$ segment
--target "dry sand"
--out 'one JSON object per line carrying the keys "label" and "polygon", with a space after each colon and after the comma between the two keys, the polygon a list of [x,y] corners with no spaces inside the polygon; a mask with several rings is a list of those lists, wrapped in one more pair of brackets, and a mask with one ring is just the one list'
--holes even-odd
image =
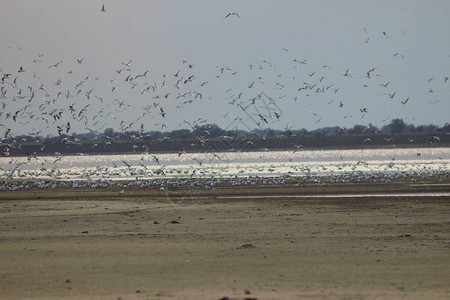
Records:
{"label": "dry sand", "polygon": [[[163,191],[147,189],[121,190],[80,190],[0,192],[0,299],[211,299],[298,299],[450,299],[450,200],[448,196],[434,197],[410,196],[406,197],[318,198],[279,198],[275,195],[285,195],[374,191],[449,191],[449,185],[413,186],[402,184],[386,186],[349,185],[319,190],[315,187],[293,188],[221,188],[211,191],[191,190]],[[229,199],[229,195],[273,195],[269,198]]]}

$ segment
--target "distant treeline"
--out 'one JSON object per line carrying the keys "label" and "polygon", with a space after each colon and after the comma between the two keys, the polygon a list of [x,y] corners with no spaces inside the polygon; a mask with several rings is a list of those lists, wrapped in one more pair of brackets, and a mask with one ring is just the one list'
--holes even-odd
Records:
{"label": "distant treeline", "polygon": [[450,133],[450,124],[448,123],[441,127],[432,124],[416,126],[406,123],[401,119],[393,119],[390,123],[380,128],[371,124],[367,125],[355,125],[351,128],[345,128],[337,126],[320,128],[309,131],[305,129],[296,130],[292,129],[277,130],[268,128],[249,131],[233,129],[223,129],[214,124],[208,124],[194,127],[192,130],[186,129],[175,130],[167,132],[155,131],[126,131],[124,132],[116,131],[112,128],[107,128],[103,132],[75,133],[68,135],[63,133],[59,136],[52,136],[46,137],[25,135],[2,140],[5,142],[19,141],[34,142],[38,142],[46,144],[68,140],[72,142],[77,141],[98,141],[111,140],[120,141],[125,140],[133,142],[135,140],[188,139],[203,138],[217,138],[223,136],[237,137],[242,138],[292,136],[314,137],[327,136],[366,135],[428,134],[443,133]]}
{"label": "distant treeline", "polygon": [[102,132],[94,132],[46,137],[32,136],[17,136],[3,139],[0,144],[0,151],[4,156],[37,153],[115,153],[155,151],[210,151],[276,149],[299,147],[354,147],[370,145],[420,145],[432,143],[450,144],[450,127],[448,123],[441,127],[434,125],[425,125],[415,126],[411,124],[406,124],[402,119],[393,119],[391,123],[379,128],[370,124],[366,126],[362,125],[356,125],[351,128],[343,128],[338,126],[321,128],[309,131],[305,129],[295,130],[291,129],[277,130],[268,128],[249,131],[234,129],[225,130],[214,124],[207,124],[193,128],[192,130],[184,129],[166,132],[154,131],[134,131],[118,132],[111,128],[106,129]]}

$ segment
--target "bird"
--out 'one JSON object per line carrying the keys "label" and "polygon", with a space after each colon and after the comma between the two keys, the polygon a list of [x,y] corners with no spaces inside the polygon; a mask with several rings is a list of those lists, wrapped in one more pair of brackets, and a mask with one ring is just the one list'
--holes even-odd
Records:
{"label": "bird", "polygon": [[293,59],[293,61],[299,64],[306,64],[307,63],[307,59],[301,60]]}
{"label": "bird", "polygon": [[105,7],[105,6],[103,3],[101,10],[101,12],[106,12]]}
{"label": "bird", "polygon": [[440,138],[436,136],[432,136],[430,142],[433,143],[441,140],[440,139]]}
{"label": "bird", "polygon": [[352,77],[349,73],[349,69],[347,69],[344,73],[343,75],[346,77]]}
{"label": "bird", "polygon": [[266,118],[260,114],[258,114],[258,115],[262,121],[266,123],[267,125],[268,123],[268,122]]}
{"label": "bird", "polygon": [[5,48],[8,49],[9,49],[13,47],[18,49],[22,51],[24,50],[20,47],[14,44],[12,45],[10,45]]}
{"label": "bird", "polygon": [[397,92],[395,92],[391,94],[387,93],[387,94],[391,100],[392,99],[395,97],[396,93]]}
{"label": "bird", "polygon": [[379,84],[384,87],[385,87],[385,88],[389,85],[390,81],[389,81],[384,84]]}
{"label": "bird", "polygon": [[53,65],[51,65],[47,68],[57,67],[64,61],[61,61]]}
{"label": "bird", "polygon": [[130,68],[130,64],[134,61],[130,60],[126,63],[122,62],[122,64],[128,67],[129,68]]}
{"label": "bird", "polygon": [[157,156],[153,155],[152,154],[153,161],[157,163],[158,164],[160,164],[159,158]]}
{"label": "bird", "polygon": [[296,149],[292,152],[295,153],[297,152],[301,149],[305,147],[302,145],[294,145],[293,147]]}
{"label": "bird", "polygon": [[236,17],[240,18],[240,15],[238,13],[234,12],[231,12],[229,13],[224,17],[227,18],[234,15],[234,16],[238,16]]}
{"label": "bird", "polygon": [[393,57],[400,56],[404,59],[405,59],[404,55],[400,53],[395,53],[394,52]]}
{"label": "bird", "polygon": [[409,100],[409,97],[403,101],[400,102],[404,105],[406,105]]}

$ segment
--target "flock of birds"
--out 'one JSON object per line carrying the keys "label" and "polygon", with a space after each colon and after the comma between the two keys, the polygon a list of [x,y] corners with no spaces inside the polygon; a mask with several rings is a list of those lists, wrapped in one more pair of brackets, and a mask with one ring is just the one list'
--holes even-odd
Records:
{"label": "flock of birds", "polygon": [[380,171],[364,172],[359,171],[322,175],[311,172],[306,168],[303,175],[295,175],[290,172],[284,173],[274,176],[223,176],[219,175],[213,176],[206,176],[199,174],[192,173],[188,176],[174,177],[153,176],[150,178],[140,177],[136,175],[140,172],[133,173],[136,177],[132,179],[115,180],[110,178],[91,178],[85,176],[80,179],[72,180],[56,180],[48,178],[54,178],[56,174],[56,170],[48,171],[48,173],[52,173],[50,177],[30,178],[25,177],[20,180],[9,181],[5,180],[0,183],[0,191],[17,191],[31,189],[85,188],[99,188],[116,187],[122,189],[138,187],[143,188],[156,188],[166,193],[173,188],[184,187],[199,189],[211,189],[222,186],[259,186],[263,185],[272,186],[288,185],[301,188],[304,184],[313,184],[322,187],[326,187],[338,183],[377,183],[388,184],[392,182],[424,182],[428,181],[437,182],[447,182],[450,176],[450,171],[448,170]]}
{"label": "flock of birds", "polygon": [[[202,80],[195,74],[194,65],[183,59],[180,69],[172,74],[150,75],[148,69],[139,72],[134,69],[132,60],[118,64],[115,70],[116,76],[106,81],[99,76],[81,75],[85,58],[75,58],[72,64],[73,68],[64,68],[65,61],[49,62],[42,53],[33,59],[33,67],[28,70],[22,65],[18,65],[15,71],[0,69],[2,73],[0,85],[0,125],[3,129],[2,137],[6,139],[21,135],[37,136],[45,134],[71,136],[75,124],[78,130],[91,132],[101,136],[105,128],[119,124],[119,132],[136,131],[143,133],[147,130],[168,130],[167,120],[171,117],[176,119],[178,111],[195,109],[191,105],[211,105],[212,98],[207,92],[212,80]],[[333,113],[342,112],[342,120],[356,118],[363,119],[371,111],[365,106],[346,110],[346,101],[341,99],[339,94],[343,88],[327,80],[333,68],[326,64],[311,72],[300,71],[307,68],[308,60],[293,58],[291,67],[298,70],[297,75],[287,78],[266,58],[248,65],[248,70],[253,78],[242,87],[225,89],[221,106],[225,103],[229,105],[229,110],[219,116],[224,119],[243,118],[248,122],[250,117],[254,123],[249,125],[260,128],[282,121],[282,109],[276,109],[285,105],[288,95],[294,95],[290,101],[298,103],[298,109],[311,114],[318,124],[324,117],[325,106],[332,106],[338,108]],[[357,75],[346,69],[341,75],[364,88],[372,88],[377,92],[382,100],[394,101],[405,106],[410,103],[410,96],[405,95],[398,100],[400,92],[389,89],[394,86],[390,79],[384,79],[377,71],[377,67],[370,67],[365,74]],[[244,81],[238,76],[243,71],[224,66],[216,65],[215,81]],[[180,120],[179,127],[192,130],[212,120],[198,116],[195,120]],[[431,96],[438,87],[448,83],[448,76],[441,79],[430,77],[425,80],[429,83],[428,92]],[[278,96],[262,99],[258,91],[270,88]],[[45,78],[55,77],[54,82],[45,82],[38,70],[43,68],[47,71],[54,70],[56,74],[45,74]],[[14,131],[27,126],[34,130],[21,134]],[[436,104],[441,100],[430,98],[429,104]],[[273,80],[274,73],[276,78],[269,86],[264,82]],[[382,122],[386,122],[392,117],[388,116]],[[432,85],[432,81],[439,82],[439,85]],[[260,107],[264,100],[265,110]],[[286,124],[285,129],[294,127]],[[22,51],[20,47],[14,46],[17,50]],[[322,107],[316,104],[321,101]],[[286,48],[282,52],[289,52]],[[204,138],[208,138],[207,131]]]}
{"label": "flock of birds", "polygon": [[[341,113],[342,120],[353,119],[363,120],[371,111],[368,106],[349,107],[341,93],[349,85],[358,86],[377,95],[380,101],[394,102],[403,107],[420,100],[395,88],[395,79],[384,78],[381,66],[368,66],[362,74],[348,68],[339,71],[329,64],[315,64],[304,58],[294,57],[288,48],[282,47],[279,54],[285,65],[281,68],[267,59],[257,59],[239,68],[223,65],[214,65],[214,77],[204,78],[196,72],[197,67],[194,62],[182,60],[178,68],[167,74],[152,74],[151,69],[143,69],[131,59],[117,64],[111,77],[106,79],[99,75],[86,74],[83,67],[89,63],[89,57],[76,57],[69,61],[60,60],[41,54],[34,55],[31,62],[15,60],[16,66],[7,68],[0,66],[0,128],[2,132],[0,142],[4,156],[8,156],[11,148],[19,149],[22,143],[27,142],[26,136],[61,136],[61,142],[68,147],[81,142],[71,134],[77,131],[90,132],[94,138],[106,145],[113,143],[114,139],[104,134],[104,130],[111,127],[127,135],[132,143],[147,138],[146,132],[150,130],[169,130],[168,119],[179,121],[178,128],[194,130],[213,121],[208,117],[199,116],[190,120],[179,120],[179,112],[195,110],[199,107],[216,103],[220,107],[229,107],[219,115],[231,123],[238,119],[258,128],[266,128],[273,124],[283,121],[283,107],[296,105],[299,111],[310,113],[318,124],[324,117],[325,107],[332,106],[332,114]],[[439,88],[448,90],[448,76],[424,78],[424,85],[430,97],[426,100],[430,105],[440,103],[434,96]],[[26,51],[16,44],[4,48],[3,54],[20,57]],[[204,146],[211,136],[207,129],[197,140]],[[407,54],[395,52],[390,59],[407,61]],[[23,166],[11,163],[13,168],[6,173],[11,178]],[[231,86],[221,92],[222,98],[212,97],[220,86]],[[240,18],[239,13],[231,12],[225,15],[225,19]],[[367,37],[361,42],[368,45],[371,41],[367,30],[362,28]],[[272,90],[271,95],[262,99],[261,90]],[[39,158],[39,153],[28,154],[28,161]],[[387,39],[392,39],[385,31],[381,36]],[[301,150],[299,145],[294,145],[294,153]],[[288,132],[293,126],[286,124],[285,128]],[[332,80],[337,76],[341,77],[337,83]],[[387,122],[391,117],[387,115],[383,122]],[[23,128],[29,128],[29,132],[23,132]],[[102,4],[101,12],[107,11]],[[12,185],[5,182],[3,187]],[[163,141],[171,138],[164,136]],[[58,158],[53,163],[57,166]]]}

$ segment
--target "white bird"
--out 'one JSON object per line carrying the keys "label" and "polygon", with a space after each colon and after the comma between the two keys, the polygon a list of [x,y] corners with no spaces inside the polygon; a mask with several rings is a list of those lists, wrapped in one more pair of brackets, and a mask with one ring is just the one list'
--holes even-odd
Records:
{"label": "white bird", "polygon": [[435,141],[440,141],[440,138],[436,136],[432,136],[431,140],[429,141],[432,143],[437,142]]}

